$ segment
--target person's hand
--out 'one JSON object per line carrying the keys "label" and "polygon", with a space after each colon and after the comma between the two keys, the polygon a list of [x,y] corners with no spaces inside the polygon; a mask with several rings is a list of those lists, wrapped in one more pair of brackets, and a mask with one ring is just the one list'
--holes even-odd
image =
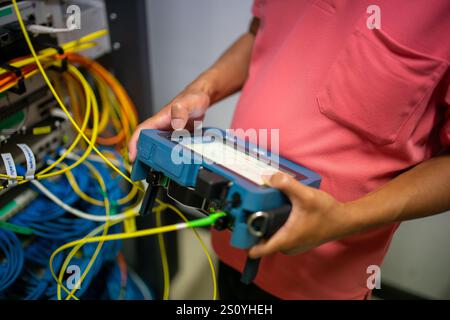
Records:
{"label": "person's hand", "polygon": [[192,130],[194,121],[203,119],[205,113],[210,104],[210,97],[204,91],[192,89],[186,89],[158,112],[158,113],[144,121],[137,127],[128,144],[130,161],[134,161],[137,153],[136,146],[140,131],[144,129],[157,129],[161,130],[180,129],[186,128]]}
{"label": "person's hand", "polygon": [[252,247],[249,251],[250,258],[257,258],[271,254],[279,251],[286,254],[295,254],[303,252],[329,241],[337,239],[355,232],[355,225],[344,205],[326,192],[306,186],[297,181],[289,175],[282,173],[277,173],[271,176],[263,178],[269,186],[279,189],[290,199],[292,206],[292,210],[288,219],[284,225],[270,238]]}

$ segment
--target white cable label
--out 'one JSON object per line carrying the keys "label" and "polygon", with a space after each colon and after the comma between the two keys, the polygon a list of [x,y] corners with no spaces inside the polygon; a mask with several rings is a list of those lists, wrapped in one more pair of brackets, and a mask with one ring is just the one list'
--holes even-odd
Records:
{"label": "white cable label", "polygon": [[[3,160],[5,166],[6,174],[11,177],[15,178],[17,177],[17,173],[15,164],[12,156],[11,153],[2,153],[1,156]],[[8,185],[11,186],[17,184],[17,180],[13,179],[9,179],[8,181]]]}
{"label": "white cable label", "polygon": [[25,177],[28,181],[34,179],[34,175],[36,171],[36,162],[35,157],[33,152],[29,146],[25,144],[17,144],[17,145],[22,151],[23,152],[26,159],[26,163],[27,169]]}

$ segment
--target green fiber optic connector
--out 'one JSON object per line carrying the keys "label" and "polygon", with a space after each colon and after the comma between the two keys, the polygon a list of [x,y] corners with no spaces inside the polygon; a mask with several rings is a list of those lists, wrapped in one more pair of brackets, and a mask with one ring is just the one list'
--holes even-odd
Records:
{"label": "green fiber optic connector", "polygon": [[207,217],[200,219],[192,221],[187,222],[187,225],[194,228],[198,227],[202,227],[209,226],[213,225],[216,221],[218,219],[225,216],[226,214],[223,212],[217,212],[212,214]]}
{"label": "green fiber optic connector", "polygon": [[26,227],[20,226],[3,221],[0,221],[0,228],[6,229],[12,231],[12,232],[21,234],[26,235],[30,235],[34,233],[34,230],[30,228]]}

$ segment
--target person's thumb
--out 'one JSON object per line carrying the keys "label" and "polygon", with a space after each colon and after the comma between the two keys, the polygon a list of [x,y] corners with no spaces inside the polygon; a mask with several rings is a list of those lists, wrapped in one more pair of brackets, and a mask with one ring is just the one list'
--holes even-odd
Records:
{"label": "person's thumb", "polygon": [[303,184],[296,180],[291,176],[285,173],[281,172],[276,173],[271,175],[263,175],[262,178],[266,185],[270,186],[270,187],[278,189],[291,199],[291,202],[295,198],[303,198],[309,196],[311,192],[308,187],[303,185]]}

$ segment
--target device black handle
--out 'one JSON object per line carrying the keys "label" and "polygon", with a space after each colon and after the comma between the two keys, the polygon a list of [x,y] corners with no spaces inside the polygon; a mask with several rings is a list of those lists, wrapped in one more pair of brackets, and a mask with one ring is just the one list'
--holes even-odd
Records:
{"label": "device black handle", "polygon": [[269,238],[281,228],[288,218],[292,208],[290,204],[287,204],[280,207],[271,210],[255,212],[248,217],[247,222],[248,231],[254,236],[258,238],[262,238],[266,239]]}
{"label": "device black handle", "polygon": [[287,204],[283,206],[278,208],[267,211],[268,217],[267,219],[265,231],[262,237],[267,239],[268,238],[269,238],[279,230],[284,224],[287,220],[289,216],[292,209],[292,208],[291,204]]}
{"label": "device black handle", "polygon": [[152,209],[154,205],[158,192],[158,187],[156,186],[149,185],[145,193],[139,212],[140,215],[147,215]]}
{"label": "device black handle", "polygon": [[243,271],[241,277],[241,282],[245,284],[249,284],[253,281],[257,274],[261,258],[253,259],[249,257],[248,257]]}
{"label": "device black handle", "polygon": [[[260,238],[269,238],[279,230],[284,224],[288,218],[292,208],[293,207],[289,204],[284,205],[284,206],[263,212],[259,212],[258,219],[262,219],[258,225],[260,229],[255,231],[260,231]],[[249,284],[253,281],[257,274],[261,258],[255,259],[248,257],[241,277],[241,281],[245,284]],[[252,221],[257,221],[256,219]]]}

